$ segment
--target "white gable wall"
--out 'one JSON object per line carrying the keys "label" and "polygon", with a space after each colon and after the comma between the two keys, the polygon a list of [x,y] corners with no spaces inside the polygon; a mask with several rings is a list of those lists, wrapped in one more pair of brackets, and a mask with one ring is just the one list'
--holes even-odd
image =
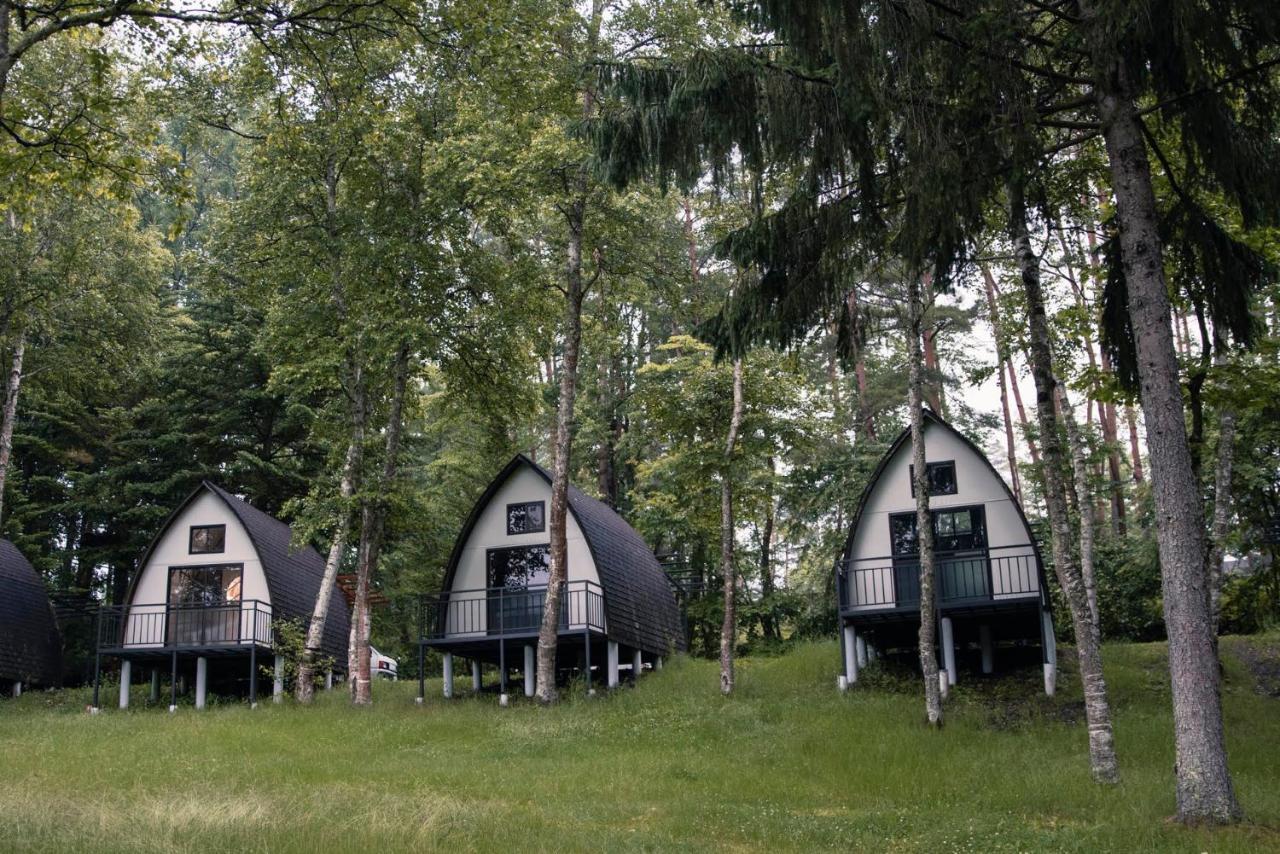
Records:
{"label": "white gable wall", "polygon": [[[955,461],[957,494],[930,496],[930,509],[982,505],[985,510],[988,546],[994,561],[992,574],[993,594],[997,600],[1038,594],[1038,578],[1035,573],[1034,549],[1017,508],[1000,478],[971,447],[952,431],[935,423],[925,421],[926,462]],[[865,504],[851,552],[852,568],[866,570],[877,568],[877,573],[856,573],[855,596],[859,586],[892,590],[892,566],[889,515],[915,511],[915,502],[910,485],[911,444],[907,440],[883,469]]]}
{"label": "white gable wall", "polygon": [[[487,550],[496,548],[548,544],[549,540],[551,487],[543,477],[527,465],[522,465],[499,487],[476,521],[461,553],[451,589],[449,623],[449,634],[483,633],[486,629]],[[566,521],[568,562],[567,575],[569,581],[588,581],[599,585],[599,577],[586,540],[571,511]],[[509,503],[545,501],[546,531],[508,536],[506,530],[506,508]],[[569,603],[571,625],[580,621],[583,597],[571,591]]]}
{"label": "white gable wall", "polygon": [[[163,632],[162,623],[167,602],[169,571],[171,567],[243,564],[241,598],[243,602],[257,600],[270,609],[270,596],[260,559],[246,531],[225,502],[208,490],[204,490],[170,523],[150,553],[133,592],[125,642],[132,646],[158,646]],[[225,552],[214,554],[189,554],[189,538],[191,525],[226,525]],[[251,634],[251,618],[247,613],[243,619],[243,634]]]}

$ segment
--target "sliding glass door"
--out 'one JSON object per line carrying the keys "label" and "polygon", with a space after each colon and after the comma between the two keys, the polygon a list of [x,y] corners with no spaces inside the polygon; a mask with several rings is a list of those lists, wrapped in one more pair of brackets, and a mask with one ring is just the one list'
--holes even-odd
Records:
{"label": "sliding glass door", "polygon": [[222,565],[171,567],[169,579],[167,642],[174,645],[201,646],[239,641],[240,629],[243,568],[240,564]]}

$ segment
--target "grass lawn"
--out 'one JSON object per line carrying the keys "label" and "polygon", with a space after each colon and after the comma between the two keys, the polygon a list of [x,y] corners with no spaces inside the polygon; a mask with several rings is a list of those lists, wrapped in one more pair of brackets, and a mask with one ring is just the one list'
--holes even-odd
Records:
{"label": "grass lawn", "polygon": [[414,705],[415,683],[378,684],[373,710],[351,711],[340,691],[322,697],[314,708],[228,705],[199,712],[140,708],[86,715],[86,692],[34,693],[0,703],[0,849],[25,851],[154,851],[537,850],[542,851],[707,849],[957,851],[1280,851],[1280,699],[1260,694],[1241,650],[1280,647],[1273,637],[1224,640],[1228,733],[1232,770],[1250,824],[1227,829],[1184,829],[1166,820],[1173,811],[1171,719],[1163,645],[1110,645],[1105,650],[1123,782],[1110,789],[1089,782],[1077,681],[1066,671],[1057,699],[1040,696],[1038,673],[988,682],[968,679],[952,695],[943,732],[926,731],[916,685],[873,673],[846,696],[834,690],[839,648],[833,643],[802,645],[785,656],[741,661],[738,697],[720,698],[714,662],[678,660],[634,688],[541,710],[526,701],[501,709],[493,696],[439,700],[439,683],[429,684],[426,706]]}

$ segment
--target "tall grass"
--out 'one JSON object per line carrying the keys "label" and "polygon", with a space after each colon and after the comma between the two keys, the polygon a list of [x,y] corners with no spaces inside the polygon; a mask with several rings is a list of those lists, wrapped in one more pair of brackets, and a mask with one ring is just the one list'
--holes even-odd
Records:
{"label": "tall grass", "polygon": [[83,714],[84,692],[34,693],[0,704],[0,849],[28,851],[179,851],[514,850],[565,851],[705,849],[956,851],[1255,851],[1280,847],[1280,701],[1254,693],[1251,675],[1228,653],[1226,700],[1232,765],[1242,801],[1253,823],[1236,828],[1186,830],[1166,820],[1173,811],[1171,720],[1162,645],[1116,645],[1105,651],[1115,702],[1123,783],[1112,789],[1090,783],[1078,689],[1068,672],[1059,698],[1041,698],[1035,672],[1000,680],[965,679],[951,697],[945,730],[926,730],[913,683],[874,673],[845,696],[835,692],[836,645],[803,645],[785,656],[741,661],[738,696],[719,697],[714,662],[675,660],[634,687],[589,699],[576,695],[552,710],[521,701],[503,710],[490,695],[444,701],[430,682],[426,706],[414,705],[415,684],[378,683],[373,710],[351,710],[340,691],[321,696],[315,707],[229,704],[200,712],[143,709]]}

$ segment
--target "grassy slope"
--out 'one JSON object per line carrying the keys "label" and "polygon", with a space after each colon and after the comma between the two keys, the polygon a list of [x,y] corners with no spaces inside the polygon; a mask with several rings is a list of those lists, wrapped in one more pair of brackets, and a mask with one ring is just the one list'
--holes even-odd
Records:
{"label": "grassy slope", "polygon": [[1036,699],[1034,676],[979,686],[969,679],[952,698],[946,730],[934,734],[921,727],[921,700],[884,678],[840,696],[834,689],[836,645],[804,645],[785,657],[742,662],[739,697],[725,702],[717,694],[714,662],[677,661],[633,690],[544,710],[525,703],[499,710],[493,697],[439,701],[437,682],[424,709],[413,705],[414,684],[380,685],[373,711],[352,712],[337,691],[312,708],[230,706],[207,711],[111,710],[93,718],[77,710],[84,694],[34,694],[0,704],[0,845],[26,850],[281,851],[482,849],[589,850],[701,848],[810,850],[824,848],[912,851],[1255,851],[1280,847],[1280,702],[1253,693],[1253,681],[1234,656],[1228,656],[1227,714],[1232,766],[1251,825],[1223,830],[1185,830],[1166,821],[1173,808],[1171,724],[1161,645],[1107,647],[1108,670],[1118,715],[1117,738],[1124,780],[1118,789],[1102,789],[1090,783],[1073,679],[1055,701]]}

